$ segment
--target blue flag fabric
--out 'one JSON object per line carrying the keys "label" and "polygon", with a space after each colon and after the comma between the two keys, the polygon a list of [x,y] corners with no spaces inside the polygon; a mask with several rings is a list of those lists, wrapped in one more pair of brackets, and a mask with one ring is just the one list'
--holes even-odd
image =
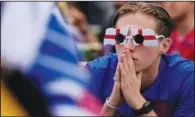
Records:
{"label": "blue flag fabric", "polygon": [[[54,3],[51,2],[47,10],[43,10],[48,14],[47,18],[45,15],[46,20],[44,28],[40,27],[44,30],[42,34],[44,36],[37,36],[38,38],[32,38],[33,35],[29,36],[28,44],[32,46],[36,43],[32,41],[37,39],[36,44],[37,42],[36,48],[31,50],[34,50],[34,54],[31,54],[31,61],[24,64],[25,61],[21,60],[27,58],[23,57],[27,55],[15,55],[16,54],[22,54],[15,50],[10,50],[6,44],[11,45],[13,44],[15,47],[22,44],[15,45],[14,41],[10,43],[4,38],[14,38],[11,40],[17,39],[17,37],[9,37],[6,33],[7,28],[5,28],[3,43],[3,49],[6,50],[3,54],[3,58],[10,66],[14,66],[19,69],[31,80],[34,82],[36,87],[38,87],[46,98],[48,103],[48,110],[52,115],[59,116],[68,116],[79,115],[86,116],[97,115],[99,109],[99,103],[95,96],[87,89],[88,82],[90,77],[90,73],[85,69],[78,66],[78,49],[77,49],[72,36],[68,29],[68,23],[63,20],[59,10]],[[47,5],[43,2],[27,3],[23,2],[18,4],[10,3],[10,4],[15,5],[11,7],[29,5],[26,7],[26,14],[30,16],[30,18],[25,16],[20,16],[26,18],[25,22],[16,22],[15,24],[21,23],[21,27],[23,25],[30,29],[30,31],[34,31],[39,30],[38,28],[32,28],[33,23],[38,26],[37,16],[41,17],[43,16],[35,13],[38,12],[44,12],[35,9],[37,4]],[[24,53],[25,49],[30,53],[31,49],[30,47],[24,48],[26,46],[22,45],[20,50]],[[9,55],[14,54],[16,61],[12,60]],[[29,31],[29,30],[22,28],[21,30],[25,31]],[[22,32],[29,34],[35,32]],[[20,12],[25,11],[24,7]],[[20,38],[21,35],[15,34]],[[18,39],[18,42],[22,40],[19,38]],[[23,39],[23,43],[27,40]]]}

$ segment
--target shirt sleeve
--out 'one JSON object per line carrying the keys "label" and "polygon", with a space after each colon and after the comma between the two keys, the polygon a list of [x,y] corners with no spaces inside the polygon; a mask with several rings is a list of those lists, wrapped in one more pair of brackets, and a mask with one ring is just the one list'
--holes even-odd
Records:
{"label": "shirt sleeve", "polygon": [[183,87],[182,85],[181,91],[179,96],[180,96],[179,102],[173,115],[174,116],[194,116],[194,71],[191,73],[190,73],[184,82]]}
{"label": "shirt sleeve", "polygon": [[104,101],[102,100],[104,100],[102,95],[101,88],[102,83],[104,75],[104,70],[100,69],[102,68],[95,67],[97,66],[96,63],[92,62],[88,62],[90,63],[87,63],[85,67],[88,68],[91,74],[91,78],[88,85],[88,90],[94,94],[101,102],[103,105]]}

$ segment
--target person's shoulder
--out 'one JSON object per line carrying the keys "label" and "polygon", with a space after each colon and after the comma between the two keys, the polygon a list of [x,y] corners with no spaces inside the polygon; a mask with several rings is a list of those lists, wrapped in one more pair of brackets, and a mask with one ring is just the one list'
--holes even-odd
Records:
{"label": "person's shoulder", "polygon": [[161,79],[165,82],[161,82],[163,90],[164,88],[165,90],[163,91],[167,91],[168,96],[169,100],[174,100],[170,102],[174,105],[177,104],[175,109],[173,113],[173,116],[182,116],[186,115],[188,116],[192,116],[194,108],[192,103],[194,102],[194,62],[181,57],[177,55],[165,55],[164,54],[163,59],[165,62],[165,68],[164,76],[163,78],[167,80],[165,80]]}
{"label": "person's shoulder", "polygon": [[[186,91],[182,90],[188,87],[194,87],[194,62],[181,57],[177,55],[163,55],[162,58],[164,62],[163,69],[159,76],[161,77],[161,84],[163,84],[162,86],[163,90],[164,88],[170,92],[172,93],[170,95],[176,94],[175,95],[179,92],[181,95],[181,93]],[[176,100],[176,98],[178,99],[180,98],[175,97]]]}
{"label": "person's shoulder", "polygon": [[[98,98],[99,99],[100,99],[103,104],[105,100],[104,98],[106,94],[106,97],[112,89],[112,85],[113,85],[111,81],[113,77],[114,72],[111,72],[115,70],[115,65],[117,62],[117,55],[112,53],[109,53],[109,54],[98,58],[94,60],[87,63],[86,66],[90,72],[91,74],[91,78],[89,84],[89,90],[95,94]],[[103,91],[100,89],[104,89]]]}
{"label": "person's shoulder", "polygon": [[107,68],[108,66],[112,61],[112,59],[116,59],[115,60],[117,59],[117,55],[114,53],[109,53],[109,54],[98,58],[93,60],[93,61],[88,62],[87,66],[88,64],[88,67],[93,68]]}
{"label": "person's shoulder", "polygon": [[181,57],[177,55],[163,55],[162,58],[165,64],[164,63],[164,68],[162,73],[161,71],[161,77],[163,77],[163,79],[161,79],[169,84],[173,84],[171,85],[176,88],[176,87],[180,87],[185,81],[188,81],[193,82],[194,80],[194,62]]}
{"label": "person's shoulder", "polygon": [[162,57],[165,62],[168,69],[173,70],[177,72],[184,72],[188,73],[190,72],[194,72],[194,62],[181,57],[175,54],[171,54],[171,55],[166,54],[162,56]]}

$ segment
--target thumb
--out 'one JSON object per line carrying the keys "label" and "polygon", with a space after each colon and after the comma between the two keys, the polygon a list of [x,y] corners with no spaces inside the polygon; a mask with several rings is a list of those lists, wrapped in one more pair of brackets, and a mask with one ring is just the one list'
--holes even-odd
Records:
{"label": "thumb", "polygon": [[114,78],[114,84],[113,91],[115,92],[119,92],[120,90],[120,76],[119,69],[119,65],[118,63],[116,70]]}
{"label": "thumb", "polygon": [[120,76],[119,69],[119,65],[118,63],[116,70],[114,78],[114,80],[119,81],[120,81]]}

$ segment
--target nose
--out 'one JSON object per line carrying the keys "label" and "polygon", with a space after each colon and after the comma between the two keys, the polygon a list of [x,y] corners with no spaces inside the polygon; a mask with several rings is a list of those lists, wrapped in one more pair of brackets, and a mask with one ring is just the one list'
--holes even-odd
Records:
{"label": "nose", "polygon": [[132,39],[128,39],[126,45],[125,43],[125,48],[128,48],[132,53],[135,49],[135,48],[133,44],[133,40]]}

